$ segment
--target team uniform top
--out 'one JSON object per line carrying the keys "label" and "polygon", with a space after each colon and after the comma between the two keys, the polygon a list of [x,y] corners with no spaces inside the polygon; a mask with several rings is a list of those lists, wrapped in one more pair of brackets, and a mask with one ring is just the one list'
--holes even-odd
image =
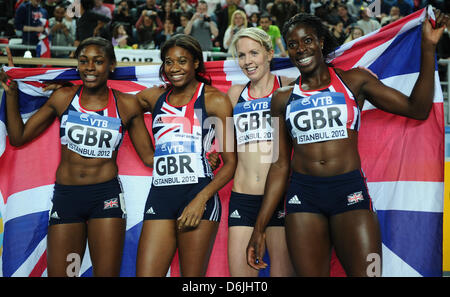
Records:
{"label": "team uniform top", "polygon": [[98,110],[90,110],[83,107],[80,101],[83,87],[80,87],[76,93],[68,107],[61,116],[60,133],[61,145],[67,145],[68,149],[73,151],[84,157],[101,158],[111,158],[114,151],[118,150],[123,137],[123,125],[117,107],[117,102],[112,90],[109,87],[108,103],[105,108]]}
{"label": "team uniform top", "polygon": [[323,141],[341,139],[348,137],[347,129],[359,131],[361,114],[354,96],[350,90],[340,78],[333,68],[328,68],[331,76],[331,83],[326,87],[319,90],[310,90],[306,91],[301,89],[301,76],[296,80],[295,85],[287,104],[285,118],[288,130],[293,138],[300,144],[313,143]]}
{"label": "team uniform top", "polygon": [[281,79],[280,77],[276,76],[274,80],[274,85],[272,91],[268,96],[260,98],[253,98],[250,94],[250,83],[249,81],[242,91],[234,108],[233,113],[234,122],[236,130],[236,137],[238,145],[244,144],[255,141],[272,141],[272,132],[270,112],[271,100],[274,91],[282,86]]}
{"label": "team uniform top", "polygon": [[215,134],[212,123],[211,125],[204,124],[208,116],[205,108],[204,83],[199,83],[193,96],[187,104],[182,106],[173,106],[168,101],[172,89],[162,94],[158,99],[153,112],[153,120],[152,131],[154,136],[155,144],[153,179],[153,185],[157,186],[168,185],[177,185],[198,183],[198,178],[207,177],[213,178],[213,172],[207,160],[206,155],[210,148],[214,140]]}

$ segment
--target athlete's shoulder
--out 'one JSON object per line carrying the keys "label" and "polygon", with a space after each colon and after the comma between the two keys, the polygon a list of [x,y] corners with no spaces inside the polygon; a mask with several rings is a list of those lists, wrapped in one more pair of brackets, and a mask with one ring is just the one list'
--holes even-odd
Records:
{"label": "athlete's shoulder", "polygon": [[227,94],[228,95],[233,106],[236,105],[237,102],[240,96],[246,85],[242,84],[236,84],[234,85],[233,85],[228,89]]}
{"label": "athlete's shoulder", "polygon": [[168,87],[164,85],[165,86],[155,86],[148,88],[145,89],[139,92],[136,96],[143,109],[146,111],[150,111],[151,112],[156,103],[160,96],[166,92],[167,92],[168,88]]}
{"label": "athlete's shoulder", "polygon": [[218,89],[209,85],[205,85],[205,107],[207,112],[212,115],[225,113],[231,116],[232,112],[232,106],[228,95],[222,92]]}
{"label": "athlete's shoulder", "polygon": [[47,103],[51,106],[56,110],[58,114],[62,114],[67,107],[69,103],[74,97],[80,87],[79,85],[71,85],[73,86],[68,86],[62,87],[54,91],[53,92],[50,97]]}

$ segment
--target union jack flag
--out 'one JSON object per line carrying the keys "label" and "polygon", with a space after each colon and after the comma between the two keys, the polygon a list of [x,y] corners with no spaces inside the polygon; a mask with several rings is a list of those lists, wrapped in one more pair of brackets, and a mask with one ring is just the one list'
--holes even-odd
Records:
{"label": "union jack flag", "polygon": [[117,208],[119,207],[118,198],[114,198],[109,200],[104,201],[104,210],[112,208]]}
{"label": "union jack flag", "polygon": [[356,192],[347,196],[349,205],[350,204],[353,204],[361,201],[364,200],[363,196],[361,191],[358,192]]}

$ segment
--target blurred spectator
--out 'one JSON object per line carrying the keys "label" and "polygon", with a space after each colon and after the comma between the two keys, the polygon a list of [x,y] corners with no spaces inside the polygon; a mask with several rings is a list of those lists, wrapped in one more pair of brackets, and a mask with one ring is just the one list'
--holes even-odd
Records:
{"label": "blurred spectator", "polygon": [[[62,5],[57,5],[54,9],[54,17],[49,19],[49,24],[52,46],[73,46],[75,39],[76,28],[76,24],[75,20],[67,16],[66,15],[66,8]],[[52,57],[59,58],[66,58],[70,56],[70,51],[65,52],[61,51],[52,51]]]}
{"label": "blurred spectator", "polygon": [[224,50],[223,43],[224,35],[226,30],[231,23],[231,17],[235,10],[241,10],[245,12],[244,7],[243,9],[240,5],[239,7],[240,1],[241,0],[226,0],[226,5],[219,9],[215,11],[215,13],[217,18],[218,26],[218,34],[217,41],[218,39],[221,43],[220,47],[221,45],[222,50]]}
{"label": "blurred spectator", "polygon": [[401,18],[400,11],[399,7],[395,6],[392,6],[390,11],[389,15],[382,18],[381,21],[381,26],[384,26],[393,22]]}
{"label": "blurred spectator", "polygon": [[61,0],[45,0],[44,2],[43,0],[42,6],[47,12],[48,13],[48,17],[49,19],[53,17],[54,15],[54,11],[57,5],[62,4],[63,4],[63,1]]}
{"label": "blurred spectator", "polygon": [[142,4],[137,7],[137,16],[141,16],[143,11],[145,10],[148,11],[152,11],[156,12],[160,20],[164,19],[163,18],[163,13],[160,6],[156,4],[156,0],[146,0],[145,3]]}
{"label": "blurred spectator", "polygon": [[333,25],[332,26],[331,32],[338,42],[339,45],[341,45],[345,42],[346,38],[346,35],[344,31],[344,27],[343,22],[339,21],[337,24]]}
{"label": "blurred spectator", "polygon": [[397,3],[395,5],[399,7],[400,11],[400,15],[402,16],[406,16],[412,13],[412,5],[406,1],[402,0],[397,0]]}
{"label": "blurred spectator", "polygon": [[258,27],[259,25],[259,13],[252,13],[248,19],[248,27]]}
{"label": "blurred spectator", "polygon": [[216,39],[219,33],[216,23],[212,21],[207,11],[208,7],[206,1],[200,0],[197,5],[197,11],[189,21],[186,26],[184,33],[192,36],[199,41],[203,51],[211,51],[213,46],[212,39]]}
{"label": "blurred spectator", "polygon": [[139,48],[146,49],[152,49],[156,48],[157,37],[159,33],[163,30],[163,25],[155,11],[150,11],[144,10],[135,25],[137,30]]}
{"label": "blurred spectator", "polygon": [[381,18],[386,16],[389,15],[392,5],[391,5],[387,2],[384,0],[378,0],[380,4],[380,9],[381,15],[379,16],[381,21]]}
{"label": "blurred spectator", "polygon": [[101,14],[109,18],[109,19],[113,19],[112,18],[111,10],[107,7],[103,5],[103,0],[94,0],[94,4],[95,4],[92,10],[97,13],[100,14]]}
{"label": "blurred spectator", "polygon": [[274,23],[278,28],[282,29],[285,23],[293,16],[298,13],[299,9],[294,0],[275,0],[270,13],[272,16],[276,18]]}
{"label": "blurred spectator", "polygon": [[135,41],[133,37],[133,29],[135,22],[132,17],[128,3],[126,0],[121,0],[116,6],[113,13],[113,23],[114,21],[113,28],[117,23],[123,24],[124,28],[127,33],[128,37],[128,42],[134,43]]}
{"label": "blurred spectator", "polygon": [[179,0],[175,2],[175,9],[174,11],[179,15],[183,14],[184,13],[188,13],[191,17],[195,12],[195,8],[189,4],[186,0]]}
{"label": "blurred spectator", "polygon": [[184,34],[186,26],[189,21],[191,17],[189,13],[181,13],[179,18],[180,24],[176,29],[176,33],[179,33]]}
{"label": "blurred spectator", "polygon": [[113,46],[117,46],[119,43],[119,39],[123,39],[123,37],[128,35],[122,23],[117,23],[113,26],[112,37],[111,41]]}
{"label": "blurred spectator", "polygon": [[114,10],[113,17],[114,22],[118,22],[122,23],[131,24],[135,23],[135,22],[132,18],[130,11],[129,4],[128,6],[128,1],[124,0],[121,0],[116,6]]}
{"label": "blurred spectator", "polygon": [[247,28],[247,23],[248,23],[246,14],[245,12],[240,10],[237,10],[232,14],[231,19],[231,24],[227,29],[225,32],[223,41],[223,45],[224,49],[228,50],[228,53],[231,53],[231,49],[230,47],[232,40],[234,36],[238,31],[242,29]]}
{"label": "blurred spectator", "polygon": [[177,23],[177,14],[175,11],[175,3],[170,0],[166,0],[163,5],[162,8],[163,17],[162,18],[163,24],[165,20],[170,18],[172,21]]}
{"label": "blurred spectator", "polygon": [[77,46],[80,42],[87,38],[95,36],[99,36],[101,31],[105,24],[110,23],[111,19],[101,14],[96,13],[92,10],[94,6],[94,0],[80,0],[81,5],[80,12],[81,15],[77,21],[76,26],[76,39],[73,46]]}
{"label": "blurred spectator", "polygon": [[348,0],[347,4],[348,12],[351,16],[357,19],[359,18],[359,14],[362,8],[366,8],[367,7],[367,3],[366,3],[362,0]]}
{"label": "blurred spectator", "polygon": [[256,5],[256,0],[247,0],[245,5],[244,8],[245,11],[248,17],[254,13],[259,13],[259,8],[257,4]]}
{"label": "blurred spectator", "polygon": [[357,19],[356,19],[352,16],[348,14],[348,10],[346,5],[344,4],[339,4],[337,7],[337,11],[339,18],[339,20],[343,22],[344,27],[344,31],[347,35],[350,31],[351,27],[355,22],[356,24]]}
{"label": "blurred spectator", "polygon": [[360,28],[356,26],[354,26],[351,30],[349,35],[345,41],[344,43],[347,43],[360,37],[364,35],[364,31]]}
{"label": "blurred spectator", "polygon": [[367,12],[367,9],[364,9],[360,11],[360,15],[361,19],[356,22],[357,26],[363,29],[365,35],[377,30],[381,27],[380,23],[375,19],[374,18],[370,18]]}
{"label": "blurred spectator", "polygon": [[46,10],[40,6],[42,0],[29,0],[29,1],[22,3],[18,8],[15,15],[15,19],[14,23],[17,35],[22,37],[22,43],[26,45],[36,45],[38,42],[38,35],[44,31],[45,20],[49,18]]}
{"label": "blurred spectator", "polygon": [[310,4],[310,13],[313,15],[315,15],[315,9],[322,6],[323,5],[321,0],[312,0]]}
{"label": "blurred spectator", "polygon": [[112,34],[112,43],[115,48],[122,49],[132,49],[132,48],[128,43],[128,35],[123,25],[119,23],[114,26]]}
{"label": "blurred spectator", "polygon": [[267,13],[263,13],[260,18],[260,24],[259,28],[263,30],[270,36],[272,40],[273,48],[274,49],[276,54],[280,54],[281,56],[286,57],[287,55],[286,51],[281,39],[281,33],[279,27],[275,25],[272,25],[271,16]]}
{"label": "blurred spectator", "polygon": [[160,48],[164,43],[166,41],[176,34],[175,29],[175,21],[171,18],[166,18],[164,22],[164,28],[157,38],[157,47]]}

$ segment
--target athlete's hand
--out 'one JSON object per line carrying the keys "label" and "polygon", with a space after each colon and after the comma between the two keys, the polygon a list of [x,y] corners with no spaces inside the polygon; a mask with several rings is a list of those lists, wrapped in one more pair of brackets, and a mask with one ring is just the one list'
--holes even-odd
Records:
{"label": "athlete's hand", "polygon": [[16,81],[10,79],[6,73],[5,73],[2,68],[0,71],[0,81],[1,85],[5,92],[8,97],[13,96],[13,97],[17,97],[18,91],[18,86]]}
{"label": "athlete's hand", "polygon": [[246,252],[247,254],[247,261],[248,265],[257,270],[263,269],[267,267],[267,263],[263,262],[263,258],[265,251],[265,233],[257,231],[258,230],[254,229],[248,244]]}
{"label": "athlete's hand", "polygon": [[430,45],[436,46],[440,39],[444,31],[446,26],[450,25],[449,16],[437,9],[433,9],[436,21],[435,26],[433,26],[428,18],[428,12],[423,24],[422,33],[422,42],[428,44],[432,44]]}
{"label": "athlete's hand", "polygon": [[207,159],[213,171],[217,169],[220,165],[221,163],[221,159],[219,157],[219,153],[217,152],[212,152],[208,154],[207,155]]}
{"label": "athlete's hand", "polygon": [[202,197],[199,193],[184,209],[181,215],[177,220],[177,225],[179,230],[188,229],[194,229],[199,225],[204,213],[206,205],[206,201],[207,201],[206,197]]}

